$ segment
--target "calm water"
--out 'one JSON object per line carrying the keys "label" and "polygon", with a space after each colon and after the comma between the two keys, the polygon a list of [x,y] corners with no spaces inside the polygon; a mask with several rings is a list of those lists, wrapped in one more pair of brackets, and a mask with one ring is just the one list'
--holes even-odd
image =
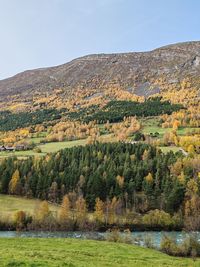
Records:
{"label": "calm water", "polygon": [[[0,231],[0,238],[7,237],[5,238],[19,237],[40,238],[68,238],[87,239],[100,240],[104,240],[107,234],[108,233],[94,232],[54,232],[32,231],[26,232],[6,231]],[[143,246],[144,244],[144,240],[149,237],[152,241],[154,246],[159,247],[163,235],[166,235],[172,237],[177,240],[178,243],[181,243],[188,235],[188,233],[184,232],[168,232],[162,231],[164,232],[157,232],[152,231],[148,232],[132,232],[131,234],[135,244]],[[200,232],[195,232],[194,234],[196,235],[199,241],[200,241]]]}

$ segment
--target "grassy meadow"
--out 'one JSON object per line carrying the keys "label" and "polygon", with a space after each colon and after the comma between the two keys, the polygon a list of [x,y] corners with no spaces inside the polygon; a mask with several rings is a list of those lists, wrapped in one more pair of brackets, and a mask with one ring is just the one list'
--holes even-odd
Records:
{"label": "grassy meadow", "polygon": [[[47,153],[51,153],[56,152],[62,149],[69,148],[76,146],[83,146],[87,144],[87,139],[83,139],[71,141],[56,142],[52,142],[43,144],[41,144],[38,142],[42,139],[40,138],[33,138],[29,139],[26,139],[33,142],[41,149],[41,153],[35,152],[33,150],[21,151],[5,152],[7,151],[0,152],[0,158],[5,158],[11,156],[15,156],[22,159],[31,156],[43,156],[47,154]],[[116,137],[115,139],[112,134],[106,134],[101,136],[100,135],[99,141],[102,142],[112,142],[116,141]]]}
{"label": "grassy meadow", "polygon": [[11,156],[15,156],[19,158],[22,158],[32,156],[43,156],[51,152],[55,152],[62,149],[67,148],[73,147],[74,146],[85,145],[87,141],[86,139],[82,139],[80,140],[70,141],[58,142],[54,142],[43,144],[42,145],[38,144],[39,149],[40,148],[42,152],[40,153],[35,152],[32,150],[23,151],[5,152],[0,152],[0,158],[8,157]]}
{"label": "grassy meadow", "polygon": [[[153,117],[155,118],[149,118],[141,119],[142,127],[143,125],[142,132],[142,133],[146,134],[155,133],[159,133],[159,138],[162,138],[165,133],[167,132],[171,132],[172,130],[172,128],[163,128],[157,124],[159,123],[159,118]],[[189,127],[182,127],[178,129],[177,132],[178,135],[185,135],[190,132],[199,128]]]}
{"label": "grassy meadow", "polygon": [[66,266],[71,267],[102,267],[106,266],[111,267],[159,267],[163,266],[168,267],[172,266],[177,267],[185,267],[200,266],[200,260],[193,261],[192,259],[180,258],[172,257],[151,249],[142,248],[137,246],[110,242],[85,240],[49,238],[50,239],[42,238],[0,238],[0,266],[28,266],[37,267],[41,266],[50,267]]}
{"label": "grassy meadow", "polygon": [[167,153],[171,151],[175,153],[181,151],[179,147],[173,146],[165,146],[167,147],[162,146],[164,147],[159,147],[163,153]]}
{"label": "grassy meadow", "polygon": [[[4,195],[0,194],[0,215],[2,218],[2,219],[7,217],[8,216],[13,216],[14,213],[20,210],[22,210],[30,214],[32,214],[41,202],[41,200],[35,199],[29,199],[21,197],[12,196],[8,195]],[[55,205],[51,205],[50,203],[49,207],[51,211],[57,211],[58,209],[59,208]]]}
{"label": "grassy meadow", "polygon": [[46,153],[55,152],[62,149],[66,148],[70,148],[74,146],[86,145],[85,144],[87,143],[87,139],[83,139],[79,140],[69,141],[58,142],[48,143],[41,145],[37,146],[41,149],[42,153]]}

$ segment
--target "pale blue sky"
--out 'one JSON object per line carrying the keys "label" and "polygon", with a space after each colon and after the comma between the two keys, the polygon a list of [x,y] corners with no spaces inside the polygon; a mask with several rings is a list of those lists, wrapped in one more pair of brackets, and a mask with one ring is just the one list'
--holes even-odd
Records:
{"label": "pale blue sky", "polygon": [[88,54],[102,53],[141,51],[150,50],[160,46],[183,41],[196,40],[200,40],[200,0],[71,0],[0,0],[0,79],[8,77],[22,71],[35,68],[56,65],[64,63],[74,58]]}

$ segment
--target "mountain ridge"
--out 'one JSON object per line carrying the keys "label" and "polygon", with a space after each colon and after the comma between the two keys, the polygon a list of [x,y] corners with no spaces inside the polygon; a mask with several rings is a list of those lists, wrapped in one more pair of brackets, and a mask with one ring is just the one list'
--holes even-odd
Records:
{"label": "mountain ridge", "polygon": [[1,102],[5,102],[9,101],[10,97],[19,101],[19,98],[24,101],[30,101],[36,95],[40,95],[44,96],[53,94],[55,89],[62,89],[63,93],[62,97],[66,99],[79,90],[83,91],[88,90],[101,92],[114,85],[122,90],[129,90],[130,93],[141,95],[136,92],[144,87],[146,92],[157,87],[156,93],[166,91],[169,87],[177,90],[181,88],[181,83],[186,79],[190,86],[185,89],[194,88],[199,92],[200,80],[198,76],[200,76],[200,41],[192,41],[164,46],[150,51],[141,52],[137,52],[102,54],[92,54],[77,58],[64,64],[52,67],[42,68],[24,71],[6,79],[0,80],[0,94]]}
{"label": "mountain ridge", "polygon": [[54,65],[55,66],[40,67],[33,69],[28,69],[17,73],[8,77],[1,79],[0,78],[0,82],[14,77],[20,74],[22,74],[28,72],[40,70],[45,70],[50,68],[54,68],[62,66],[77,60],[79,60],[90,57],[97,56],[107,56],[116,55],[131,54],[135,53],[138,54],[143,53],[147,53],[163,49],[170,48],[171,48],[178,45],[187,45],[196,44],[200,43],[200,41],[187,41],[183,42],[173,43],[170,44],[155,48],[151,50],[143,51],[122,52],[116,53],[118,52],[106,53],[100,53],[88,54],[81,56],[78,57],[68,61],[65,63]]}

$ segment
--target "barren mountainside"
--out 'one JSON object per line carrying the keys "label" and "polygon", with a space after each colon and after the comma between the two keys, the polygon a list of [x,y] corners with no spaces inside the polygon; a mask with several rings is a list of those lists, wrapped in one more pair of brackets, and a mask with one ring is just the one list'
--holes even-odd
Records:
{"label": "barren mountainside", "polygon": [[198,89],[200,85],[200,42],[189,42],[187,43],[181,43],[167,46],[148,52],[122,53],[120,54],[108,54],[90,55],[75,59],[68,63],[55,67],[32,70],[18,74],[13,77],[0,81],[0,97],[1,101],[5,101],[20,94],[20,98],[27,100],[38,94],[51,94],[52,90],[57,89],[62,89],[66,98],[69,91],[76,91],[76,89],[91,89],[100,91],[112,85],[120,86],[120,88],[139,95],[147,95],[151,92],[156,93],[166,89],[170,85],[175,88],[179,89],[181,81],[187,78],[191,86]]}

